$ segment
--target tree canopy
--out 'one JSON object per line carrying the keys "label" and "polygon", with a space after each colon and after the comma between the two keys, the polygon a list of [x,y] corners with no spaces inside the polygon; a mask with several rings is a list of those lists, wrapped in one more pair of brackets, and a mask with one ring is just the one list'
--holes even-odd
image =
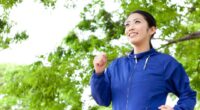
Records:
{"label": "tree canopy", "polygon": [[[75,28],[68,33],[56,50],[51,52],[48,56],[41,55],[40,60],[30,65],[18,66],[7,72],[5,68],[0,69],[1,76],[0,88],[0,92],[3,96],[0,100],[0,109],[4,110],[11,109],[12,107],[17,105],[21,109],[36,109],[41,110],[46,109],[51,110],[58,109],[63,110],[67,108],[74,110],[81,110],[86,103],[81,99],[83,91],[88,86],[93,68],[92,62],[96,52],[103,51],[107,53],[109,63],[116,58],[125,55],[133,49],[128,43],[122,43],[121,41],[124,37],[124,22],[130,12],[139,9],[147,11],[154,15],[157,21],[158,29],[162,34],[155,36],[154,41],[166,41],[160,44],[160,46],[156,48],[159,51],[172,55],[181,63],[182,63],[186,71],[190,78],[192,88],[197,92],[199,101],[200,99],[200,75],[200,18],[199,20],[200,12],[200,0],[184,0],[183,3],[175,3],[171,0],[164,0],[160,1],[154,0],[115,0],[115,2],[119,4],[120,7],[114,11],[110,12],[105,9],[105,1],[101,0],[93,0],[88,4],[86,5],[80,15],[82,19],[76,26]],[[9,44],[10,40],[5,40],[12,38],[5,37],[5,33],[8,33],[7,29],[10,29],[6,18],[0,17],[0,38],[1,48],[9,47],[10,45],[2,46],[4,43]],[[0,3],[5,10],[12,7],[13,5],[23,2],[21,1],[14,1],[10,0],[8,2],[1,0]],[[47,6],[54,6],[57,0],[40,0]],[[27,37],[26,33],[22,31],[22,34],[15,34],[19,36],[13,38],[17,40],[22,39],[26,39]],[[88,109],[94,110],[111,109],[94,106],[96,105],[91,105]],[[195,108],[199,110],[199,103]]]}

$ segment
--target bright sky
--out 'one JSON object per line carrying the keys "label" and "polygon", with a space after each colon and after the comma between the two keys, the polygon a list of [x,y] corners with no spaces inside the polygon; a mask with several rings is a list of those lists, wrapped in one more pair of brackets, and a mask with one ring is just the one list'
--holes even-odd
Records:
{"label": "bright sky", "polygon": [[0,63],[8,63],[25,64],[29,64],[36,60],[38,55],[46,54],[52,51],[60,44],[62,40],[67,34],[71,29],[73,29],[80,19],[79,14],[82,8],[87,2],[79,2],[76,4],[79,8],[72,9],[68,9],[64,7],[64,0],[59,0],[57,4],[55,9],[45,8],[42,4],[38,2],[34,2],[34,0],[24,0],[24,2],[14,7],[11,11],[10,15],[10,19],[16,23],[16,24],[12,29],[12,33],[10,34],[15,34],[16,32],[26,30],[26,31],[29,36],[29,37],[25,42],[24,40],[21,44],[17,44],[11,45],[11,47],[10,48],[2,51],[0,51]]}
{"label": "bright sky", "polygon": [[[75,8],[67,9],[64,5],[66,1],[64,0],[58,0],[57,4],[55,9],[45,8],[42,3],[36,2],[34,1],[36,0],[24,0],[24,1],[16,6],[14,6],[10,13],[10,20],[15,22],[16,24],[11,30],[11,35],[13,35],[13,37],[16,32],[20,32],[24,30],[25,30],[29,36],[29,38],[21,43],[22,44],[12,44],[9,48],[2,51],[0,51],[0,63],[6,63],[25,64],[29,64],[37,60],[37,56],[44,55],[46,55],[56,49],[56,47],[60,44],[62,40],[67,34],[70,30],[74,28],[76,24],[80,21],[80,13],[85,5],[91,1],[92,0],[86,0],[82,1],[78,0],[73,0],[76,4],[77,8]],[[105,7],[108,11],[112,11],[116,9],[118,6],[118,4],[111,2],[114,0],[108,0],[110,1],[106,1]],[[3,10],[1,8],[0,6],[0,10]],[[1,11],[0,12],[1,15]]]}

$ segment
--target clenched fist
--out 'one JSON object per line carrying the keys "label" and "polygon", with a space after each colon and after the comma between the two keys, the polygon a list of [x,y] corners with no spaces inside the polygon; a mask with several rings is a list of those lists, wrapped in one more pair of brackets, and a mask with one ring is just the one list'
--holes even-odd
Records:
{"label": "clenched fist", "polygon": [[102,74],[106,67],[107,61],[107,57],[105,53],[101,53],[95,57],[93,61],[94,68],[97,75],[98,75]]}
{"label": "clenched fist", "polygon": [[159,108],[159,110],[175,110],[173,108],[167,105],[161,105]]}

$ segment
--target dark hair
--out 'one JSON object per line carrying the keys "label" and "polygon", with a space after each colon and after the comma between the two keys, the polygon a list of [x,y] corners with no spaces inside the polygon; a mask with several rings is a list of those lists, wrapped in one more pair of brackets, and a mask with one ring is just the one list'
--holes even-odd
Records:
{"label": "dark hair", "polygon": [[[136,13],[141,14],[147,22],[149,27],[151,27],[155,26],[156,28],[156,21],[154,17],[149,13],[145,11],[139,10],[137,10],[132,12],[131,11],[130,15]],[[153,47],[151,43],[151,39],[150,41],[150,48],[154,48]],[[152,39],[155,33],[151,36]]]}

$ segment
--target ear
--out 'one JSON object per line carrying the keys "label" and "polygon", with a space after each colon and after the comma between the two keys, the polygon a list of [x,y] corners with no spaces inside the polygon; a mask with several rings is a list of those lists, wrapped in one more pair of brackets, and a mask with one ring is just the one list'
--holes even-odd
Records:
{"label": "ear", "polygon": [[156,32],[156,28],[157,27],[153,26],[149,29],[151,35],[155,34]]}

